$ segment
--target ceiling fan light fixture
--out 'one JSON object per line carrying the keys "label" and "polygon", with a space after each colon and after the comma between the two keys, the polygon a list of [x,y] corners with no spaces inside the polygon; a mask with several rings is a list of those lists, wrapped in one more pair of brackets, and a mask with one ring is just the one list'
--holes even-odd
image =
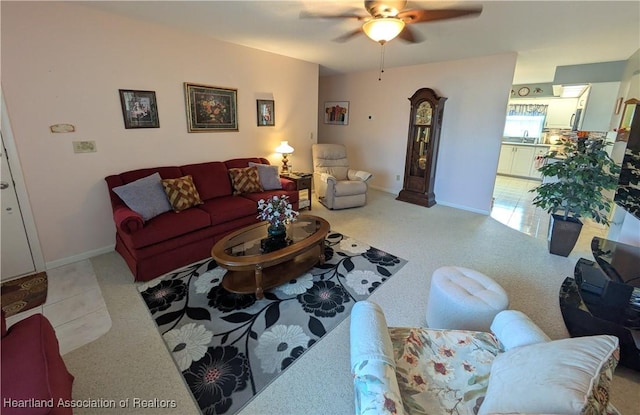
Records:
{"label": "ceiling fan light fixture", "polygon": [[375,41],[383,44],[393,39],[398,36],[405,26],[405,22],[398,18],[387,17],[383,18],[378,18],[367,21],[363,24],[362,28],[365,34],[370,38]]}

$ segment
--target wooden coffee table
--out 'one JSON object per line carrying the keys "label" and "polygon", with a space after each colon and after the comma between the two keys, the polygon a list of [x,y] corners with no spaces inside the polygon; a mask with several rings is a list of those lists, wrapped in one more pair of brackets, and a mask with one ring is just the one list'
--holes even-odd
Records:
{"label": "wooden coffee table", "polygon": [[224,237],[213,246],[211,255],[220,266],[228,270],[222,281],[222,287],[231,292],[245,294],[254,293],[259,300],[264,296],[263,291],[280,285],[302,275],[316,264],[324,262],[324,241],[329,231],[329,223],[322,218],[310,215],[300,215],[296,221],[287,226],[287,237],[289,245],[270,252],[262,252],[261,240],[267,238],[268,222],[263,222],[243,228]]}

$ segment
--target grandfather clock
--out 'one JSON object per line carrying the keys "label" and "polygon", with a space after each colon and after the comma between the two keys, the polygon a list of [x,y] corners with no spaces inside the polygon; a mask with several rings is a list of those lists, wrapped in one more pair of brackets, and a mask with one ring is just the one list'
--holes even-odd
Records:
{"label": "grandfather clock", "polygon": [[402,201],[430,207],[436,204],[434,189],[437,156],[439,144],[441,125],[446,97],[439,97],[431,88],[421,88],[415,92],[413,96],[409,98],[411,105],[403,187],[396,199]]}

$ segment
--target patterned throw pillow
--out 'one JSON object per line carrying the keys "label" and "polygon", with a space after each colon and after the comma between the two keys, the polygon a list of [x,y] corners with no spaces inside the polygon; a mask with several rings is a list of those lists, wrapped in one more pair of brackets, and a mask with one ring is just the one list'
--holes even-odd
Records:
{"label": "patterned throw pillow", "polygon": [[252,167],[242,168],[233,168],[229,169],[229,174],[231,178],[234,189],[234,194],[260,192],[264,190],[261,184],[257,167],[253,166]]}
{"label": "patterned throw pillow", "polygon": [[203,203],[193,182],[191,174],[180,178],[170,179],[163,179],[162,184],[172,207],[175,212],[179,212],[196,205],[204,204]]}

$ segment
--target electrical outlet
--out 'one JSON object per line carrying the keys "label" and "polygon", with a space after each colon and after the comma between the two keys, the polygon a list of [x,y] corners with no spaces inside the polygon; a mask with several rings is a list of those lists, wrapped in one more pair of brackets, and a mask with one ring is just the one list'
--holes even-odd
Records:
{"label": "electrical outlet", "polygon": [[97,150],[95,141],[73,141],[73,147],[74,153],[87,153],[96,152]]}
{"label": "electrical outlet", "polygon": [[399,181],[400,179],[400,175],[396,175],[396,181]]}

